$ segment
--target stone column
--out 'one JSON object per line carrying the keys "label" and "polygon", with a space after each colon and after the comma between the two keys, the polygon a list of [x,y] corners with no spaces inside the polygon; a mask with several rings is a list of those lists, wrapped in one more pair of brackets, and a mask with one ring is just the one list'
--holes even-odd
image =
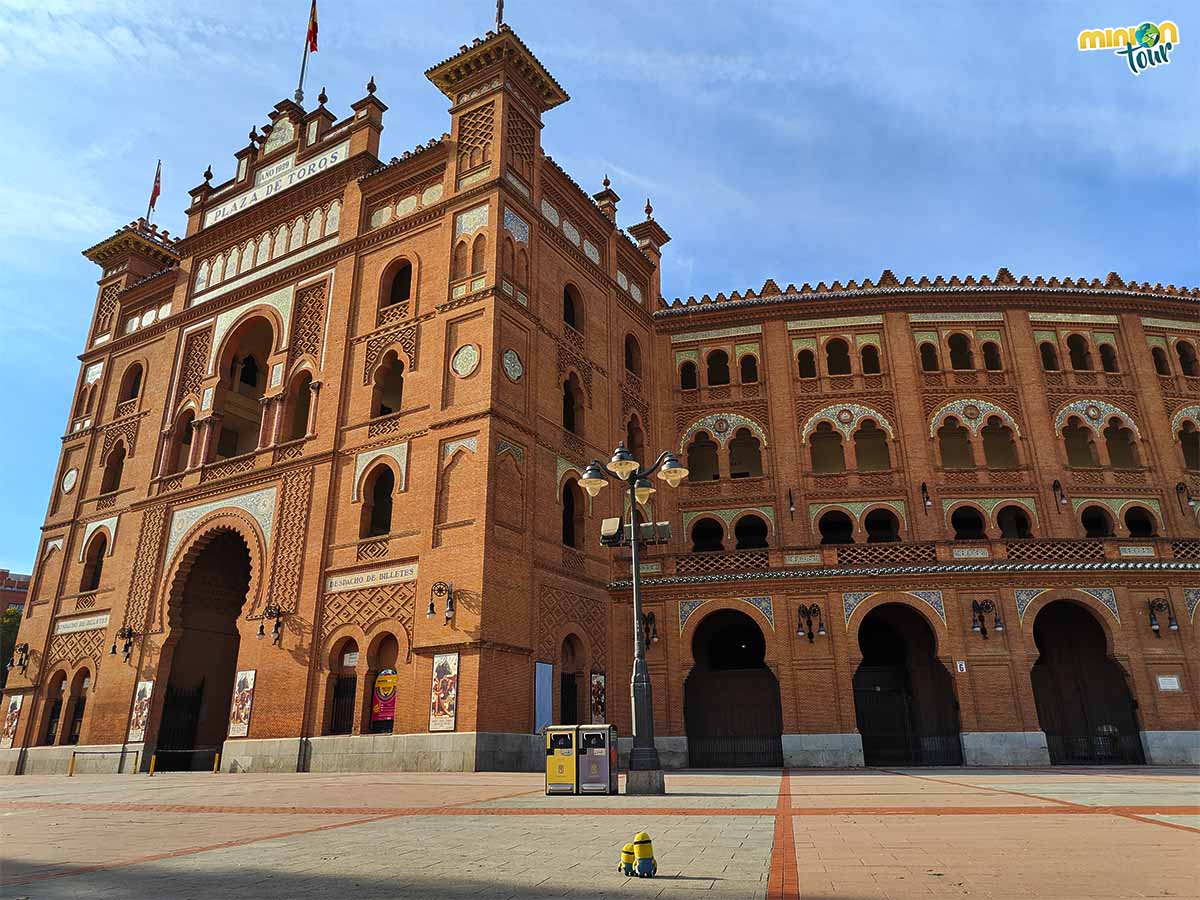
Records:
{"label": "stone column", "polygon": [[[214,433],[219,428],[220,420],[218,416],[214,414],[200,422],[193,424],[198,427],[203,425],[203,433],[200,441],[193,437],[193,462],[190,468],[201,467],[211,459]],[[199,443],[199,451],[197,457],[195,448]]]}
{"label": "stone column", "polygon": [[322,384],[320,381],[313,381],[308,385],[311,395],[305,436],[309,438],[315,436],[320,389]]}
{"label": "stone column", "polygon": [[161,438],[160,453],[157,470],[157,476],[161,478],[166,476],[171,453],[174,435],[174,425],[161,432]]}
{"label": "stone column", "polygon": [[276,445],[279,443],[280,435],[283,425],[287,408],[286,396],[282,393],[273,397],[271,405],[269,409],[273,420],[270,433],[270,445]]}
{"label": "stone column", "polygon": [[259,399],[261,411],[259,434],[256,449],[261,451],[271,442],[273,430],[273,398],[264,396]]}

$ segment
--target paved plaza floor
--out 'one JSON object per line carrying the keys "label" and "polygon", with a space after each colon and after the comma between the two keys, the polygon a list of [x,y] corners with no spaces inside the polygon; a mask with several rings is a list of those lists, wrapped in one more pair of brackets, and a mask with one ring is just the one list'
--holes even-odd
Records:
{"label": "paved plaza floor", "polygon": [[[0,898],[38,900],[58,898],[289,900],[293,898],[639,898],[844,898],[850,900],[950,897],[1014,900],[1166,897],[1200,899],[1200,775],[1192,770],[1059,768],[1036,770],[925,769],[910,770],[690,772],[668,775],[666,797],[545,797],[540,776],[514,773],[302,775],[27,776],[0,780]],[[617,874],[618,850],[640,829],[653,835],[660,874],[650,881]]]}

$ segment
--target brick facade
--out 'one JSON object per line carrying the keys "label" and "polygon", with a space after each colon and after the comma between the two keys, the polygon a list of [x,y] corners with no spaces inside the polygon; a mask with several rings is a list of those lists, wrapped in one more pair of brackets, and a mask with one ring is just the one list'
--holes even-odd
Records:
{"label": "brick facade", "polygon": [[[574,672],[580,718],[586,722],[589,675],[606,674],[609,719],[627,728],[632,639],[628,562],[596,542],[600,520],[623,512],[612,488],[590,501],[571,482],[622,439],[677,452],[694,474],[675,491],[661,483],[647,513],[673,525],[673,540],[643,557],[645,602],[659,633],[649,652],[657,732],[669,749],[687,734],[684,695],[697,627],[715,610],[740,609],[759,625],[778,692],[788,761],[854,761],[859,626],[878,606],[901,603],[922,615],[952,684],[963,735],[997,735],[989,749],[1040,731],[1031,673],[1038,656],[1032,625],[1042,607],[1064,598],[1091,611],[1128,683],[1150,761],[1178,761],[1199,734],[1197,606],[1200,602],[1200,469],[1200,377],[1186,354],[1200,342],[1199,291],[1124,282],[992,277],[778,286],[664,304],[658,265],[669,237],[652,215],[625,231],[615,226],[618,197],[608,184],[591,197],[542,151],[542,116],[568,97],[507,26],[425,73],[450,101],[450,132],[385,163],[377,155],[386,106],[369,90],[345,119],[283,101],[237,157],[235,178],[194,188],[182,239],[137,221],[85,252],[103,272],[19,639],[31,648],[26,670],[13,669],[4,698],[23,697],[6,770],[51,770],[50,746],[68,743],[72,707],[84,698],[78,744],[152,751],[160,738],[169,683],[182,690],[188,674],[173,664],[202,606],[236,646],[236,661],[206,676],[232,683],[233,669],[257,673],[248,735],[224,741],[226,757],[247,768],[356,767],[377,671],[398,670],[396,732],[415,740],[399,764],[424,768],[522,765],[535,720],[535,663],[553,664],[551,707],[562,710],[562,671]],[[428,742],[435,655],[459,655],[454,735],[495,736],[488,745]],[[972,602],[991,601],[1006,627],[985,639],[972,629]],[[130,736],[136,686],[154,680],[144,737]],[[824,634],[798,636],[800,605],[817,604]],[[1150,629],[1148,601],[1162,598],[1179,629]],[[836,512],[853,543],[822,543],[821,522]],[[349,718],[338,727],[338,684],[354,676]],[[1113,537],[1084,536],[1097,508],[1112,519]],[[564,545],[563,491],[575,502],[573,546]],[[436,581],[452,584],[453,617],[440,595],[426,616]],[[1043,345],[1053,347],[1059,365],[1046,371]],[[719,542],[693,553],[696,534]]]}

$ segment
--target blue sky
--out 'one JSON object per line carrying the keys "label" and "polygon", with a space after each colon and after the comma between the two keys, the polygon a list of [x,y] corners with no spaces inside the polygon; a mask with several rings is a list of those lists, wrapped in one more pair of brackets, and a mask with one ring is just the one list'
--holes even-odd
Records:
{"label": "blue sky", "polygon": [[[544,148],[588,190],[597,190],[606,171],[622,197],[621,224],[638,221],[647,194],[672,239],[664,258],[664,293],[668,298],[760,287],[769,276],[779,283],[874,277],[887,267],[903,275],[1020,273],[1102,277],[1111,270],[1141,280],[1200,285],[1200,21],[1194,4],[955,2],[790,3],[616,0],[607,3],[507,1],[505,17],[570,93],[572,101],[546,115]],[[182,232],[187,193],[210,162],[219,182],[232,174],[232,155],[275,102],[293,92],[309,0],[152,0],[0,0],[0,76],[6,134],[0,145],[0,310],[6,341],[0,360],[0,416],[8,433],[0,446],[0,567],[30,572],[94,298],[98,270],[78,253],[144,211],[156,158],[164,159],[158,222]],[[492,25],[491,2],[320,0],[320,52],[310,61],[309,98],[326,84],[334,114],[344,116],[372,74],[388,107],[382,152],[385,158],[448,130],[447,102],[420,74]],[[1174,19],[1182,32],[1171,64],[1134,77],[1115,55],[1074,49],[1079,29]]]}

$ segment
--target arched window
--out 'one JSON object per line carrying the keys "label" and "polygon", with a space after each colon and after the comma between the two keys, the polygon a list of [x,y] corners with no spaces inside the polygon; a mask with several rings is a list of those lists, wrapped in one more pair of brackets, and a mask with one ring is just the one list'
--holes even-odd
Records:
{"label": "arched window", "polygon": [[1053,343],[1049,342],[1043,342],[1039,345],[1039,349],[1043,370],[1050,372],[1057,372],[1060,368],[1057,351]]}
{"label": "arched window", "polygon": [[1140,461],[1135,438],[1132,431],[1122,423],[1120,419],[1113,418],[1103,432],[1110,465],[1115,469],[1135,469],[1140,467]]}
{"label": "arched window", "polygon": [[1081,513],[1080,520],[1084,528],[1086,538],[1105,538],[1114,536],[1114,527],[1112,518],[1108,511],[1100,506],[1092,505],[1084,508]]}
{"label": "arched window", "polygon": [[585,530],[584,525],[584,516],[585,506],[582,492],[575,479],[568,479],[563,485],[561,502],[562,510],[561,540],[564,545],[577,549],[581,549]]}
{"label": "arched window", "polygon": [[798,364],[798,376],[803,379],[816,378],[817,374],[814,354],[811,350],[805,349],[800,351],[797,358]]}
{"label": "arched window", "polygon": [[990,416],[981,431],[984,457],[988,469],[1014,469],[1018,467],[1018,462],[1015,442],[1012,431],[998,416]]}
{"label": "arched window", "polygon": [[1193,422],[1188,421],[1184,423],[1178,434],[1182,448],[1185,468],[1194,471],[1200,471],[1200,433]]}
{"label": "arched window", "polygon": [[999,509],[996,514],[996,522],[1004,539],[1023,539],[1032,537],[1029,518],[1024,509],[1009,504]]}
{"label": "arched window", "polygon": [[728,354],[722,350],[715,350],[708,354],[706,365],[707,385],[712,386],[730,385],[730,375]]}
{"label": "arched window", "polygon": [[583,425],[583,392],[580,386],[578,375],[572,372],[563,384],[562,428],[574,434],[581,434]]}
{"label": "arched window", "polygon": [[388,465],[379,464],[367,477],[364,483],[364,497],[360,523],[360,538],[378,537],[390,534],[392,530],[393,497],[396,483],[394,474]]}
{"label": "arched window", "polygon": [[860,352],[860,356],[861,370],[863,374],[880,374],[881,372],[879,349],[873,345],[868,344],[863,346]]}
{"label": "arched window", "polygon": [[999,345],[994,342],[989,341],[982,344],[982,349],[985,369],[988,371],[999,371],[1003,368],[1001,355]]}
{"label": "arched window", "polygon": [[515,274],[515,242],[510,238],[505,236],[501,248],[501,272],[504,276],[512,278]]}
{"label": "arched window", "polygon": [[692,552],[722,551],[724,547],[723,542],[724,535],[722,523],[712,518],[701,518],[693,524],[691,530]]}
{"label": "arched window", "polygon": [[696,390],[698,387],[698,376],[696,364],[690,361],[685,361],[680,368],[680,386],[681,390]]}
{"label": "arched window", "polygon": [[451,278],[456,281],[466,278],[469,273],[469,262],[468,257],[469,253],[467,240],[463,239],[458,242],[455,247],[453,252]]}
{"label": "arched window", "polygon": [[734,528],[736,544],[735,549],[740,550],[765,549],[768,547],[768,526],[766,521],[758,516],[746,515],[737,521]]}
{"label": "arched window", "polygon": [[688,446],[686,455],[688,472],[687,481],[692,482],[705,482],[719,479],[718,452],[717,445],[706,432],[699,432]]}
{"label": "arched window", "polygon": [[891,470],[890,454],[886,434],[872,419],[863,421],[858,430],[854,433],[855,463],[857,470],[866,472]]}
{"label": "arched window", "polygon": [[1151,352],[1156,372],[1159,376],[1169,377],[1171,372],[1166,351],[1160,347],[1153,347]]}
{"label": "arched window", "polygon": [[937,432],[941,459],[943,469],[965,469],[974,468],[975,462],[969,436],[967,429],[960,424],[956,417],[947,417],[941,428]]}
{"label": "arched window", "polygon": [[821,421],[809,438],[812,470],[816,474],[833,474],[845,472],[846,468],[841,434],[833,429],[830,423]]}
{"label": "arched window", "polygon": [[934,344],[926,342],[920,345],[919,351],[922,371],[927,372],[939,372],[939,363],[937,350]]}
{"label": "arched window", "polygon": [[97,590],[100,586],[108,542],[106,534],[101,531],[94,534],[86,549],[84,557],[84,565],[79,588],[79,592],[88,592]]}
{"label": "arched window", "polygon": [[1068,465],[1074,467],[1095,467],[1099,465],[1099,460],[1095,446],[1092,431],[1081,423],[1081,419],[1072,416],[1063,430],[1063,438],[1067,456]]}
{"label": "arched window", "polygon": [[1194,346],[1188,340],[1178,340],[1175,346],[1182,374],[1189,377],[1195,377],[1200,376],[1200,363],[1197,358],[1197,353]]}
{"label": "arched window", "polygon": [[77,745],[80,739],[84,715],[87,703],[87,695],[91,682],[91,676],[89,670],[85,668],[77,672],[73,680],[67,704],[67,726],[62,743],[66,745]]}
{"label": "arched window", "polygon": [[624,341],[624,346],[625,366],[626,370],[635,375],[640,376],[642,373],[642,369],[640,345],[635,337],[631,334],[626,334]]}
{"label": "arched window", "polygon": [[59,672],[52,679],[48,687],[45,702],[45,715],[44,724],[36,743],[45,746],[54,745],[57,739],[62,712],[66,696],[66,672]]}
{"label": "arched window", "polygon": [[826,362],[826,370],[828,375],[851,375],[851,367],[849,347],[846,341],[840,338],[833,338],[826,342],[825,346]]}
{"label": "arched window", "polygon": [[756,357],[750,354],[746,354],[739,359],[740,379],[741,384],[750,384],[757,383],[759,379],[758,370],[758,365]]}
{"label": "arched window", "polygon": [[1113,345],[1105,343],[1100,345],[1099,352],[1102,370],[1107,373],[1115,373],[1119,372],[1119,365],[1116,350]]}
{"label": "arched window", "polygon": [[80,390],[74,410],[73,418],[83,417],[90,407],[91,395],[92,393],[90,385],[84,385]]}
{"label": "arched window", "polygon": [[165,474],[174,474],[184,470],[190,461],[190,456],[194,429],[193,424],[195,417],[194,412],[188,408],[177,419],[171,434],[170,444],[168,446],[168,457]]}
{"label": "arched window", "polygon": [[1156,535],[1156,522],[1154,516],[1145,508],[1134,506],[1128,509],[1124,515],[1124,522],[1131,538],[1150,538]]}
{"label": "arched window", "polygon": [[481,233],[473,240],[471,259],[471,273],[476,275],[485,272],[486,268],[486,262],[487,240],[485,235]]}
{"label": "arched window", "polygon": [[305,437],[308,431],[312,394],[311,390],[312,376],[310,372],[306,370],[300,373],[293,381],[289,399],[290,419],[286,440],[297,440]]}
{"label": "arched window", "polygon": [[865,516],[864,526],[868,536],[868,543],[877,543],[896,542],[900,541],[899,521],[895,514],[886,509],[874,509]]}
{"label": "arched window", "polygon": [[821,536],[821,545],[845,545],[854,543],[854,523],[847,514],[839,510],[832,510],[823,514],[818,522],[818,530]]}
{"label": "arched window", "polygon": [[399,412],[402,406],[404,382],[404,364],[395,350],[389,350],[384,356],[381,364],[375,373],[372,403],[372,417],[377,418]]}
{"label": "arched window", "polygon": [[383,299],[383,306],[390,306],[405,302],[411,299],[413,269],[409,261],[403,260],[393,275],[388,290]]}
{"label": "arched window", "polygon": [[948,345],[952,370],[974,370],[974,360],[969,338],[965,334],[957,333],[949,336]]}
{"label": "arched window", "polygon": [[583,311],[581,297],[577,288],[569,283],[564,286],[563,295],[563,322],[583,334]]}
{"label": "arched window", "polygon": [[118,443],[111,451],[105,462],[101,490],[101,494],[106,494],[119,490],[121,481],[126,454],[124,443]]}
{"label": "arched window", "polygon": [[[218,367],[223,379],[216,389],[212,411],[221,418],[214,449],[216,457],[231,458],[255,451],[270,430],[263,427],[264,405],[260,401],[266,392],[270,357],[276,346],[273,320],[261,315],[255,315],[246,319],[231,332],[220,353]],[[197,457],[196,464],[203,465],[210,459]]]}
{"label": "arched window", "polygon": [[126,369],[123,375],[120,389],[118,395],[118,403],[125,402],[137,398],[141,392],[143,377],[143,366],[139,363],[135,362]]}
{"label": "arched window", "polygon": [[730,463],[730,478],[761,477],[763,472],[760,443],[757,437],[747,428],[739,428],[729,443]]}
{"label": "arched window", "polygon": [[1067,337],[1067,345],[1071,367],[1076,371],[1092,371],[1094,367],[1090,350],[1087,340],[1081,335],[1073,334]]}
{"label": "arched window", "polygon": [[951,526],[954,532],[954,540],[983,540],[986,536],[985,523],[982,515],[979,510],[968,506],[961,506],[954,511],[951,516]]}
{"label": "arched window", "polygon": [[634,458],[640,462],[645,461],[645,449],[644,432],[636,415],[632,415],[627,423],[626,434],[626,447]]}

